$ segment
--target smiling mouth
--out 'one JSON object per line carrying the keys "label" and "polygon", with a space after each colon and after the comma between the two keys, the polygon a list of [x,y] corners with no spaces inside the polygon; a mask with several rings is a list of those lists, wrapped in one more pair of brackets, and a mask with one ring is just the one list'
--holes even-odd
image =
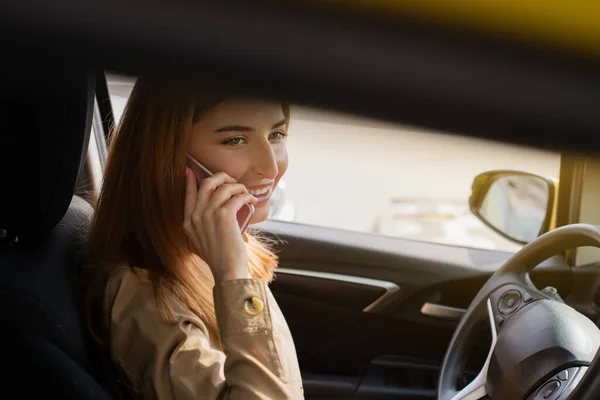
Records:
{"label": "smiling mouth", "polygon": [[272,185],[268,185],[263,187],[255,189],[248,189],[248,192],[254,196],[260,201],[258,202],[265,201],[270,196],[271,190]]}

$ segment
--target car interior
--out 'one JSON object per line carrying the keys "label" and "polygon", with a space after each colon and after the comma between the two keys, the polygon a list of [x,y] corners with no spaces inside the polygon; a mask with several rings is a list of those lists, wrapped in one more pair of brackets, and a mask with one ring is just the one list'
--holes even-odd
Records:
{"label": "car interior", "polygon": [[[302,2],[284,7],[267,2],[194,5],[149,3],[147,10],[130,0],[118,5],[93,0],[85,4],[60,0],[52,5],[27,0],[0,6],[0,24],[6,51],[0,82],[0,308],[4,391],[18,393],[18,398],[113,399],[111,392],[99,383],[97,364],[82,317],[78,278],[94,201],[100,187],[108,134],[114,122],[108,89],[107,70],[130,76],[156,75],[196,82],[207,76],[262,96],[287,99],[302,104],[363,115],[544,148],[559,148],[562,154],[559,180],[549,183],[548,208],[538,237],[522,239],[523,248],[515,253],[438,244],[268,219],[257,230],[283,244],[272,290],[290,326],[298,354],[306,399],[587,399],[600,395],[600,362],[596,356],[600,341],[600,258],[596,252],[576,252],[577,247],[600,247],[600,216],[597,210],[600,166],[596,136],[600,128],[598,60],[592,28],[588,41],[573,32],[571,41],[530,42],[526,32],[509,42],[437,25],[372,9],[369,15]],[[263,27],[286,28],[286,46]],[[483,197],[476,199],[474,189],[471,207],[481,207]]]}

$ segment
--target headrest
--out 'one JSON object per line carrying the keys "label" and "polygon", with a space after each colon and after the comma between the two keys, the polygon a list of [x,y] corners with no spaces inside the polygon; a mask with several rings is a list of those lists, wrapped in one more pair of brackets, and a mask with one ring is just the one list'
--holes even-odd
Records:
{"label": "headrest", "polygon": [[65,214],[72,198],[79,173],[85,159],[91,129],[94,100],[94,75],[86,71],[62,68],[50,72],[38,67],[38,72],[28,76],[16,70],[9,80],[3,78],[0,84],[0,237],[7,233],[18,235],[45,231],[55,226]]}

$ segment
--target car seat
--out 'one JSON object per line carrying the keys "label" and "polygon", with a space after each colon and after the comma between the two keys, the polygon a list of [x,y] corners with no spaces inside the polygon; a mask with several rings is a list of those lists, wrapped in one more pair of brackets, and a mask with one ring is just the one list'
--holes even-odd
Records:
{"label": "car seat", "polygon": [[27,70],[17,69],[0,78],[0,347],[0,358],[4,365],[2,376],[2,392],[20,398],[112,399],[94,377],[93,361],[88,353],[89,345],[77,296],[76,287],[84,249],[86,232],[92,215],[92,208],[88,203],[73,194],[86,154],[92,122],[94,99],[94,74],[62,66],[53,69],[30,66]]}

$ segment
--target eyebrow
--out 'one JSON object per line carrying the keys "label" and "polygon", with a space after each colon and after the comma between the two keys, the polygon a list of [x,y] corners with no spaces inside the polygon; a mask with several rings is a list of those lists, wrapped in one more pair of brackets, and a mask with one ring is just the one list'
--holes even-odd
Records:
{"label": "eyebrow", "polygon": [[[254,131],[253,127],[238,125],[232,125],[230,126],[224,126],[214,131],[218,133],[223,132],[235,131],[240,132],[247,132]],[[275,129],[284,125],[287,123],[287,119],[283,119],[272,126],[271,129]]]}

